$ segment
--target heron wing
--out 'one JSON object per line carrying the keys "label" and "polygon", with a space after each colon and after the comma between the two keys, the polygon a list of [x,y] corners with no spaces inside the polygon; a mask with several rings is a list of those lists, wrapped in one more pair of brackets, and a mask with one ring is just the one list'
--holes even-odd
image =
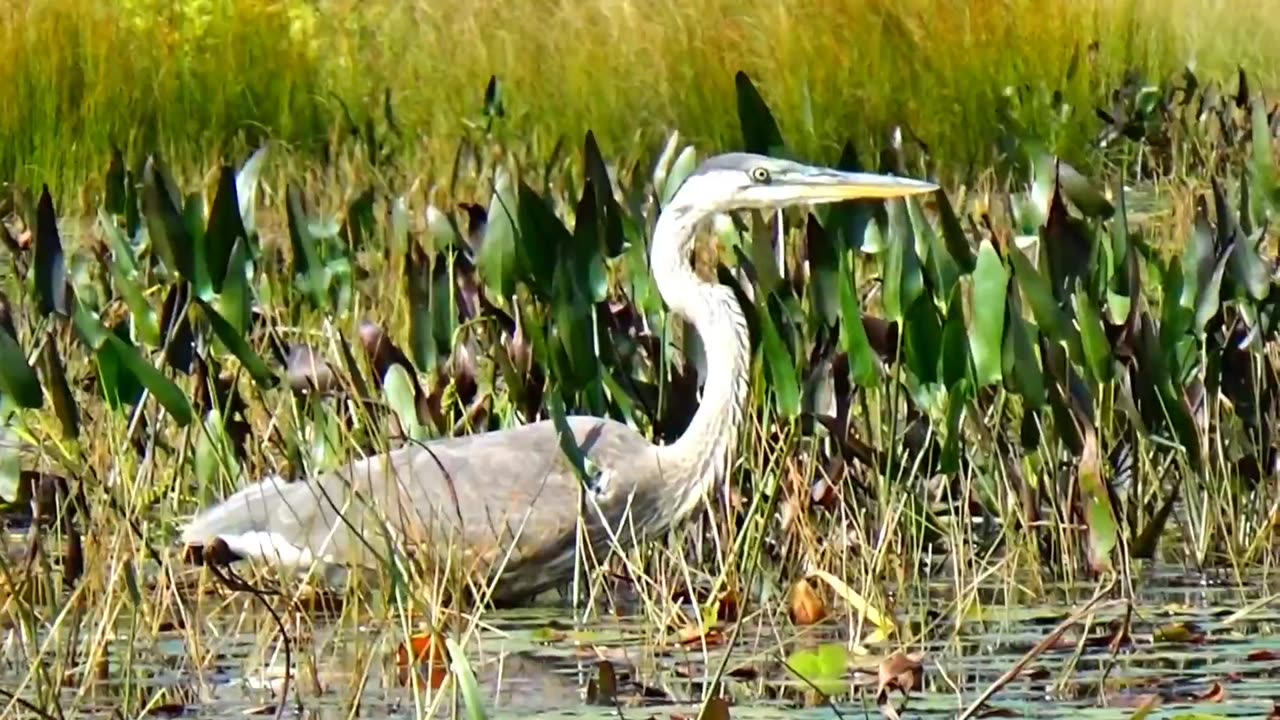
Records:
{"label": "heron wing", "polygon": [[[388,557],[392,543],[441,562],[447,555],[464,560],[466,571],[488,573],[496,565],[505,563],[504,572],[572,558],[581,499],[580,481],[560,446],[553,422],[545,421],[510,429],[404,446],[391,452],[363,458],[306,482],[287,483],[274,479],[255,484],[194,519],[184,534],[185,542],[206,542],[221,536],[240,554],[263,556],[271,549],[277,561],[301,565],[319,558],[331,562],[376,566]],[[653,446],[631,428],[611,420],[575,415],[568,423],[581,450],[602,473],[606,489],[592,496],[600,513],[587,513],[587,529],[594,545],[610,537],[601,520],[616,528],[634,500],[650,504],[648,492],[633,496],[631,490],[656,487],[656,457]],[[560,569],[543,566],[541,575],[556,576]]]}

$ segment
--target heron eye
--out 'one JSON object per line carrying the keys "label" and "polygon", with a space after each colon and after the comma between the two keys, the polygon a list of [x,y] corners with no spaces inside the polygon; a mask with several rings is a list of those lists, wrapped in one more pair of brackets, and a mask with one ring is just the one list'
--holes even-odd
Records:
{"label": "heron eye", "polygon": [[750,176],[753,181],[757,183],[766,184],[770,182],[771,177],[768,169],[762,166],[757,166],[750,171]]}

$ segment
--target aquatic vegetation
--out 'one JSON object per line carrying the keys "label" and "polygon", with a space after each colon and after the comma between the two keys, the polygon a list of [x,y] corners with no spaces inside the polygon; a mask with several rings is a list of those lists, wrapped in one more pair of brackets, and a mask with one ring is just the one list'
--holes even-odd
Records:
{"label": "aquatic vegetation", "polygon": [[[945,576],[955,589],[955,617],[982,610],[978,587],[993,575],[1029,594],[1051,595],[1054,582],[1086,580],[1127,601],[1145,574],[1166,566],[1266,571],[1275,558],[1277,375],[1270,217],[1279,202],[1273,145],[1279,116],[1240,74],[1233,94],[1189,71],[1152,86],[1135,77],[1099,107],[1098,174],[1088,174],[1050,153],[1052,134],[1019,122],[1054,93],[1015,93],[998,109],[1005,128],[1003,173],[905,201],[857,201],[811,212],[727,217],[710,229],[696,264],[734,289],[748,314],[754,356],[751,409],[731,484],[676,541],[620,558],[587,558],[566,600],[577,620],[631,607],[664,634],[663,646],[736,648],[748,616],[831,618],[848,624],[849,646],[886,651],[879,697],[913,689],[922,672],[918,656],[888,649],[920,641],[931,580]],[[54,707],[63,681],[87,688],[122,623],[183,638],[192,668],[207,667],[218,614],[297,640],[317,631],[304,605],[323,606],[345,624],[451,663],[448,678],[468,677],[468,645],[489,614],[443,601],[451,582],[392,567],[369,588],[334,598],[263,573],[248,580],[285,596],[262,595],[280,624],[220,606],[205,570],[187,566],[171,545],[179,519],[252,478],[307,474],[408,439],[467,433],[577,411],[615,417],[662,441],[681,431],[695,408],[702,348],[664,312],[647,271],[647,237],[662,206],[702,154],[677,133],[608,159],[592,132],[576,147],[513,143],[504,123],[512,111],[496,76],[485,87],[478,122],[457,142],[450,167],[421,174],[408,158],[393,102],[380,103],[337,139],[326,162],[312,166],[276,143],[242,158],[183,176],[156,154],[111,153],[90,221],[61,211],[49,186],[15,187],[2,219],[9,274],[0,309],[0,387],[6,442],[0,446],[0,497],[32,523],[25,557],[3,561],[3,609],[29,671],[17,692],[37,707]],[[734,75],[741,148],[764,153],[796,153],[752,79]],[[902,135],[868,163],[849,142],[838,166],[919,175],[934,164],[929,145]],[[139,713],[163,691],[137,686],[132,645],[123,658],[122,714]],[[775,600],[806,586],[803,616]],[[731,677],[727,653],[706,683]],[[359,647],[355,662],[368,670],[377,652]]]}

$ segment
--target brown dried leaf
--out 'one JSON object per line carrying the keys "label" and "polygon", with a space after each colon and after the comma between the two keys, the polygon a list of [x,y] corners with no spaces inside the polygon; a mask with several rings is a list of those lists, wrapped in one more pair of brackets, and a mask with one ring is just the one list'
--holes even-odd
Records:
{"label": "brown dried leaf", "polygon": [[822,621],[826,616],[826,610],[824,602],[806,579],[800,578],[793,585],[790,592],[789,613],[792,622],[797,625],[811,625]]}

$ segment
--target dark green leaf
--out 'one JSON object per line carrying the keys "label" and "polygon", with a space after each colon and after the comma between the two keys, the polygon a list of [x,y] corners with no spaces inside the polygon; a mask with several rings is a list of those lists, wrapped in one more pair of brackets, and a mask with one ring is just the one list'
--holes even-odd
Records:
{"label": "dark green leaf", "polygon": [[104,210],[108,213],[114,215],[124,215],[127,195],[125,186],[126,176],[123,155],[119,147],[113,146],[111,161],[105,179],[105,185]]}
{"label": "dark green leaf", "polygon": [[41,372],[44,382],[50,393],[56,414],[62,426],[64,438],[71,439],[78,437],[80,430],[80,418],[78,405],[75,400],[68,382],[53,328],[48,328],[41,354]]}
{"label": "dark green leaf", "polygon": [[844,248],[839,247],[837,236],[826,232],[812,213],[807,215],[806,232],[806,244],[812,287],[810,295],[821,323],[828,327],[834,326],[840,319],[841,291],[839,287],[840,259],[843,255]]}
{"label": "dark green leaf", "polygon": [[942,339],[943,331],[942,322],[936,305],[930,297],[921,294],[907,311],[904,326],[904,352],[909,369],[921,384],[928,385],[938,381],[939,359],[942,353]]}
{"label": "dark green leaf", "polygon": [[1059,305],[1055,302],[1050,284],[1039,271],[1027,258],[1017,246],[1009,248],[1008,256],[1013,270],[1013,274],[1026,297],[1036,322],[1042,332],[1054,342],[1065,342],[1069,347],[1076,348],[1075,332]]}
{"label": "dark green leaf", "polygon": [[27,361],[24,351],[18,341],[4,329],[0,329],[0,386],[6,394],[10,396],[19,407],[37,409],[43,407],[44,401],[40,380],[35,371]]}
{"label": "dark green leaf", "polygon": [[935,192],[940,221],[940,228],[948,251],[961,273],[967,275],[974,271],[976,264],[976,259],[963,230],[944,190],[940,189]]}
{"label": "dark green leaf", "polygon": [[554,297],[553,284],[559,258],[569,255],[572,245],[572,236],[544,199],[521,180],[518,187],[518,203],[519,237],[516,247],[516,258],[523,277],[543,300],[549,300]]}
{"label": "dark green leaf", "polygon": [[57,218],[47,183],[43,188],[38,205],[34,231],[35,281],[40,313],[45,316],[55,313],[65,316],[69,315],[68,295],[64,254],[57,227]]}
{"label": "dark green leaf", "polygon": [[849,256],[851,254],[847,251],[840,254],[839,286],[841,307],[841,335],[843,346],[847,356],[850,378],[854,384],[863,387],[871,387],[879,382],[879,367],[877,357],[869,342],[862,319],[862,313],[856,290],[854,272]]}
{"label": "dark green leaf", "polygon": [[738,115],[743,139],[743,149],[748,152],[774,156],[779,156],[786,151],[780,131],[766,103],[747,74],[739,70],[735,76]]}
{"label": "dark green leaf", "polygon": [[621,222],[622,210],[612,191],[612,186],[605,162],[592,132],[587,132],[584,148],[584,170],[590,185],[584,187],[584,192],[591,189],[596,213],[594,218],[599,224],[598,231],[599,237],[603,239],[603,247],[610,257],[615,257],[625,252],[625,239]]}
{"label": "dark green leaf", "polygon": [[1101,318],[1088,293],[1079,288],[1073,296],[1073,302],[1085,363],[1097,383],[1108,383],[1112,378],[1112,366],[1111,347],[1105,333]]}
{"label": "dark green leaf", "polygon": [[143,176],[142,201],[143,213],[153,251],[169,272],[179,274],[189,281],[193,279],[194,271],[192,259],[193,243],[187,230],[182,211],[181,197],[176,187],[168,177],[160,160],[153,156],[148,159],[144,167]]}
{"label": "dark green leaf", "polygon": [[946,388],[953,393],[957,391],[959,384],[968,379],[970,368],[969,334],[965,319],[960,284],[953,285],[947,308],[947,313],[942,332],[941,350],[939,358],[941,379]]}
{"label": "dark green leaf", "polygon": [[[247,241],[248,235],[245,229],[237,192],[235,173],[230,166],[223,165],[220,170],[218,184],[211,209],[205,234],[203,262],[213,293],[221,293],[227,273],[233,247],[238,239]],[[203,296],[206,300],[211,298]]]}

